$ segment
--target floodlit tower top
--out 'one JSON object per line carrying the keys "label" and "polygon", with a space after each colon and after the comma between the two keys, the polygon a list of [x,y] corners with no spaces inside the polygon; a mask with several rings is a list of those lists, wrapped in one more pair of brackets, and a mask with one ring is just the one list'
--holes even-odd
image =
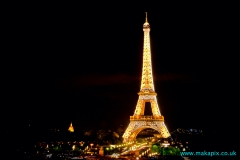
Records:
{"label": "floodlit tower top", "polygon": [[143,62],[142,75],[141,88],[139,94],[142,94],[146,92],[147,95],[150,91],[152,94],[156,94],[154,90],[153,77],[152,72],[151,55],[150,38],[149,31],[150,33],[150,24],[148,22],[147,15],[147,11],[146,14],[145,23],[143,25],[144,37],[143,54]]}
{"label": "floodlit tower top", "polygon": [[150,24],[148,22],[147,16],[147,12],[145,12],[146,14],[145,23],[143,24],[143,28],[146,29],[150,29]]}

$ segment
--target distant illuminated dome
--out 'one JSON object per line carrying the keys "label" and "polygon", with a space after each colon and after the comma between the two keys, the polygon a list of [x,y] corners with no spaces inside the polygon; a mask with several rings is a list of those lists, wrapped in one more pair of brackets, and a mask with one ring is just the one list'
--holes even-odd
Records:
{"label": "distant illuminated dome", "polygon": [[72,121],[68,130],[71,132],[74,132],[74,129],[72,125]]}

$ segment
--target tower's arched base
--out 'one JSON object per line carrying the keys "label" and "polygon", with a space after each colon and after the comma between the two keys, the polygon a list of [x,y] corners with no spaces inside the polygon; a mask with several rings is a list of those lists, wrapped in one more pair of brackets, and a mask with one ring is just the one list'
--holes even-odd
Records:
{"label": "tower's arched base", "polygon": [[170,133],[168,132],[167,128],[164,123],[164,122],[160,120],[149,119],[143,119],[141,120],[131,120],[131,121],[123,136],[123,143],[130,142],[135,140],[139,132],[140,132],[145,129],[150,128],[155,130],[159,132],[162,138],[166,138],[170,137]]}

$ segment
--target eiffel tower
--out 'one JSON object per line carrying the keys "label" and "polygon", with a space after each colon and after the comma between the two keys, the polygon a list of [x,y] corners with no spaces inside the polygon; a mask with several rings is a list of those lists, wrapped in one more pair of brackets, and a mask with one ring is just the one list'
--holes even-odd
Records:
{"label": "eiffel tower", "polygon": [[[133,116],[130,116],[130,123],[127,128],[124,134],[123,135],[123,142],[130,142],[136,139],[136,137],[138,133],[145,129],[150,128],[155,130],[159,132],[162,138],[166,138],[170,137],[170,134],[164,122],[164,117],[161,115],[156,98],[157,94],[155,91],[154,87],[152,71],[151,57],[150,42],[150,35],[149,37],[150,29],[150,25],[148,22],[147,15],[147,11],[146,13],[146,19],[144,25],[143,23],[144,38],[143,57],[143,61],[142,76],[140,92],[138,93],[139,97],[135,111]],[[146,102],[150,102],[153,115],[151,116],[146,116],[144,115],[145,105]]]}

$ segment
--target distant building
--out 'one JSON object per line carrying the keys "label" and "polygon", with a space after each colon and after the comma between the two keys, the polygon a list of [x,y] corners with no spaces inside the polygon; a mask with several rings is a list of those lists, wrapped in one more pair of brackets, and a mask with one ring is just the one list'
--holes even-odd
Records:
{"label": "distant building", "polygon": [[99,151],[99,154],[100,156],[104,156],[104,150],[102,146]]}
{"label": "distant building", "polygon": [[72,121],[68,130],[71,132],[74,132],[74,129],[72,125]]}

